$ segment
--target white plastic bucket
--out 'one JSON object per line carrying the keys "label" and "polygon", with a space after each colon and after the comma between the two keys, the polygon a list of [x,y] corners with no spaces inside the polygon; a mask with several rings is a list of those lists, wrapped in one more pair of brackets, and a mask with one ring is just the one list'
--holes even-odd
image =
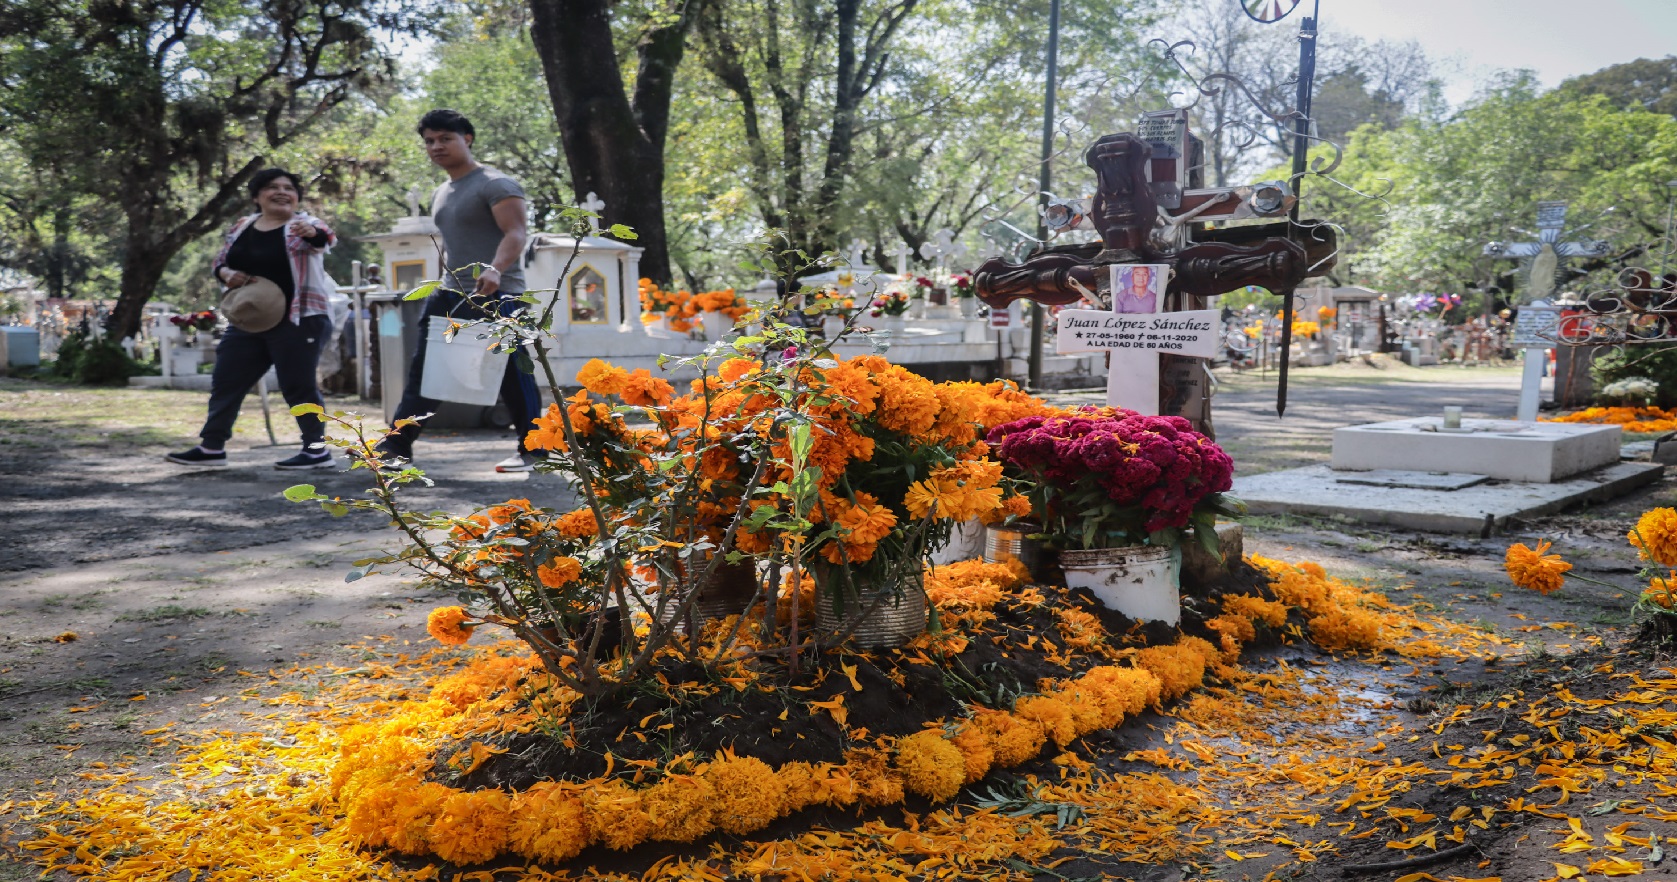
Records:
{"label": "white plastic bucket", "polygon": [[457,331],[452,340],[444,339],[449,323],[446,318],[434,317],[429,321],[421,393],[426,398],[472,405],[490,406],[496,404],[509,355],[491,352],[492,341],[483,329],[469,326]]}
{"label": "white plastic bucket", "polygon": [[1138,621],[1159,621],[1172,626],[1179,624],[1181,611],[1178,574],[1178,557],[1171,548],[1160,546],[1134,546],[1122,548],[1061,551],[1059,559],[1069,588],[1087,588],[1107,607]]}

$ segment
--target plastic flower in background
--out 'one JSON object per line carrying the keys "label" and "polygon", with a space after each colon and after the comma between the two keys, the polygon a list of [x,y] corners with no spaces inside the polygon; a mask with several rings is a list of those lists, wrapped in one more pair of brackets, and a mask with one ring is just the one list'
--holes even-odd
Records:
{"label": "plastic flower in background", "polygon": [[1546,595],[1558,590],[1563,586],[1566,573],[1572,569],[1572,565],[1564,561],[1560,556],[1547,553],[1553,544],[1547,541],[1539,541],[1535,550],[1520,542],[1510,546],[1505,555],[1505,568],[1512,582],[1517,586],[1533,590]]}

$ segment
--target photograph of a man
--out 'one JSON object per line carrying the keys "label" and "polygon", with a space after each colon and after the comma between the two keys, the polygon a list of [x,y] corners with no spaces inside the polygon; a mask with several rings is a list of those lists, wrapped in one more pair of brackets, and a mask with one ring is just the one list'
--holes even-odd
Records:
{"label": "photograph of a man", "polygon": [[1157,312],[1169,268],[1162,265],[1133,265],[1119,268],[1113,296],[1113,311],[1118,313],[1147,314]]}

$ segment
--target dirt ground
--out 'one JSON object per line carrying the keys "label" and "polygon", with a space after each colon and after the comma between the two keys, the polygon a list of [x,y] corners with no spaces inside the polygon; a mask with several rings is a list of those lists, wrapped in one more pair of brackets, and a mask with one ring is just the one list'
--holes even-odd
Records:
{"label": "dirt ground", "polygon": [[[203,393],[74,387],[0,378],[0,612],[8,623],[0,642],[0,815],[12,798],[69,787],[90,763],[149,753],[154,730],[207,728],[237,712],[251,673],[303,664],[352,663],[366,645],[425,641],[424,617],[437,600],[400,575],[378,575],[346,585],[342,575],[359,556],[396,546],[391,532],[372,514],[333,519],[316,507],[283,501],[283,488],[303,481],[347,497],[366,485],[362,472],[280,473],[268,465],[292,450],[269,448],[252,401],[229,448],[233,467],[199,472],[167,464],[162,454],[189,446],[203,413]],[[1245,551],[1283,559],[1317,561],[1333,573],[1530,646],[1533,653],[1560,653],[1627,633],[1637,568],[1623,535],[1642,510],[1677,504],[1677,479],[1669,478],[1608,504],[1542,519],[1490,540],[1411,533],[1333,521],[1264,517],[1247,521]],[[1286,419],[1274,415],[1273,375],[1225,376],[1216,401],[1217,434],[1243,472],[1261,472],[1324,460],[1334,426],[1433,412],[1443,403],[1464,403],[1469,416],[1512,416],[1519,379],[1517,369],[1343,367],[1295,371]],[[438,485],[412,493],[423,506],[458,511],[519,496],[563,506],[570,491],[553,477],[496,475],[490,466],[512,450],[510,433],[439,430],[422,441],[417,456]],[[1619,591],[1576,582],[1546,598],[1510,587],[1500,565],[1508,542],[1549,539],[1586,575],[1623,586]],[[0,853],[0,880],[36,878],[38,873]],[[1457,682],[1487,675],[1469,668],[1438,673]],[[277,425],[282,441],[296,438],[295,426]]]}

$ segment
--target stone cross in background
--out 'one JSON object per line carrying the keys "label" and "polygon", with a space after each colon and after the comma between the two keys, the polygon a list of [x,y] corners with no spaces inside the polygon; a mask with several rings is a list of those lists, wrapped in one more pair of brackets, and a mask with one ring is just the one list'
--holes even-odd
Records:
{"label": "stone cross in background", "polygon": [[607,205],[598,197],[594,191],[589,191],[584,200],[579,203],[580,208],[595,213],[588,219],[591,234],[598,234],[600,230],[600,214]]}
{"label": "stone cross in background", "polygon": [[906,275],[908,271],[907,264],[908,257],[913,253],[906,243],[901,242],[889,253],[895,257],[895,274],[900,277]]}
{"label": "stone cross in background", "polygon": [[[1493,258],[1530,259],[1527,290],[1523,300],[1527,306],[1547,299],[1554,293],[1561,268],[1561,261],[1567,258],[1606,255],[1609,246],[1603,241],[1560,241],[1567,213],[1567,203],[1563,201],[1544,201],[1537,204],[1538,238],[1535,242],[1515,243],[1491,242],[1484,246],[1483,254]],[[1533,343],[1523,347],[1524,369],[1516,418],[1520,422],[1532,422],[1537,419],[1541,381],[1548,351],[1547,343]],[[1557,382],[1557,399],[1564,396]]]}
{"label": "stone cross in background", "polygon": [[408,209],[408,216],[413,217],[417,217],[421,215],[420,207],[421,191],[417,185],[412,185],[407,192],[405,201]]}
{"label": "stone cross in background", "polygon": [[933,240],[922,244],[919,251],[923,258],[932,261],[937,268],[947,270],[952,262],[966,256],[967,248],[954,240],[955,233],[944,227],[934,232]]}
{"label": "stone cross in background", "polygon": [[865,261],[866,242],[859,238],[854,238],[850,244],[846,259],[848,268],[853,271],[866,266]]}

